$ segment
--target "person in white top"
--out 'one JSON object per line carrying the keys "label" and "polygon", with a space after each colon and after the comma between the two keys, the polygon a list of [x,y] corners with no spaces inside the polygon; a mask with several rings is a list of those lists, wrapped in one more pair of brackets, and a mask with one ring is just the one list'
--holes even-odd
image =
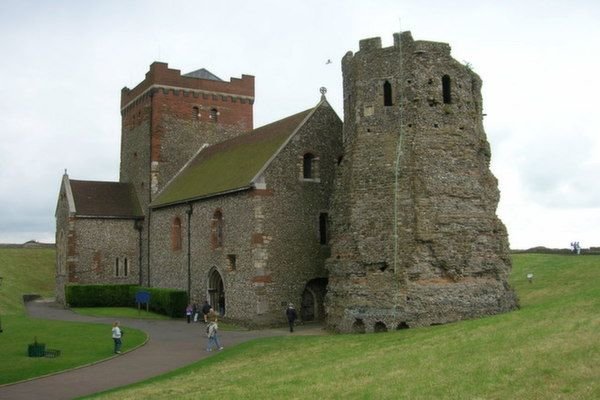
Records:
{"label": "person in white top", "polygon": [[115,354],[119,354],[122,352],[120,351],[122,344],[122,335],[123,333],[119,326],[119,322],[117,321],[113,323],[112,332],[112,336],[114,343],[114,352]]}

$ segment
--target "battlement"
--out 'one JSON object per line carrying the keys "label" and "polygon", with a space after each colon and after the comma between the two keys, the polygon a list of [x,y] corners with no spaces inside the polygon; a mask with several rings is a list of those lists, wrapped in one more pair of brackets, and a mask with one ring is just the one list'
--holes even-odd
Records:
{"label": "battlement", "polygon": [[[393,36],[393,46],[386,47],[382,47],[382,42],[381,37],[376,37],[364,39],[359,41],[359,53],[366,53],[384,50],[391,50],[400,48],[411,53],[416,54],[432,53],[447,56],[449,56],[451,49],[448,43],[421,40],[417,41],[414,40],[410,31],[394,33]],[[350,51],[346,53],[344,58],[349,59],[353,57],[354,53]]]}
{"label": "battlement", "polygon": [[359,51],[367,51],[376,49],[380,49],[382,45],[381,39],[380,37],[376,37],[374,38],[370,38],[364,39],[359,41]]}
{"label": "battlement", "polygon": [[244,75],[240,78],[230,78],[230,82],[211,79],[205,79],[193,76],[182,75],[180,70],[168,68],[168,63],[154,62],[150,66],[144,80],[132,89],[125,87],[121,90],[121,110],[134,101],[140,96],[146,93],[150,88],[155,87],[179,91],[180,90],[194,92],[200,92],[227,95],[234,97],[242,97],[252,101],[254,100],[255,90],[255,78],[251,75]]}

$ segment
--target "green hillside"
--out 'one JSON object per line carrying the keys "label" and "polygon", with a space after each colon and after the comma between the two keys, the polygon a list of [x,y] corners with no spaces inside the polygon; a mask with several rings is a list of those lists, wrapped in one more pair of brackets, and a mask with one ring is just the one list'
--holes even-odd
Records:
{"label": "green hillside", "polygon": [[[574,256],[524,254],[514,256],[513,284],[520,296],[522,309],[511,313],[441,326],[365,335],[336,335],[317,337],[286,336],[248,342],[168,375],[124,389],[97,396],[103,399],[284,399],[594,399],[600,399],[600,256]],[[527,283],[526,273],[534,273],[534,283]]]}
{"label": "green hillside", "polygon": [[0,277],[3,277],[0,289],[0,315],[24,315],[24,309],[21,295],[34,293],[46,297],[52,297],[54,293],[55,250],[51,248],[0,248]]}
{"label": "green hillside", "polygon": [[[28,318],[23,303],[23,294],[38,294],[44,297],[52,297],[54,293],[54,272],[55,252],[54,248],[14,248],[0,247],[0,276],[4,278],[0,290],[0,320],[3,331],[0,335],[0,385],[14,382],[68,369],[102,360],[113,356],[112,342],[106,338],[110,336],[110,325],[54,321]],[[50,348],[61,350],[61,356],[54,358],[31,358],[27,356],[27,346],[36,338]],[[147,339],[144,332],[127,327],[127,339],[122,350],[128,351],[142,344]]]}

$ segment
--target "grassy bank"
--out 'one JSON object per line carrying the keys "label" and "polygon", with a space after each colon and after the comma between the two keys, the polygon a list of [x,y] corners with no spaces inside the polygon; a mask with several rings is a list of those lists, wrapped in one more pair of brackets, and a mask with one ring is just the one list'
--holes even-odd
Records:
{"label": "grassy bank", "polygon": [[[23,294],[35,293],[45,297],[52,297],[54,292],[54,249],[0,248],[0,276],[4,277],[0,291],[0,315],[3,331],[0,335],[0,384],[10,383],[91,363],[112,356],[111,326],[103,325],[41,320],[27,317],[22,298]],[[28,344],[33,343],[35,337],[49,348],[61,350],[61,356],[54,358],[37,357],[32,359],[27,354]],[[142,331],[126,328],[127,333],[124,343],[124,351],[143,343],[146,337]]]}
{"label": "grassy bank", "polygon": [[[338,335],[318,337],[279,337],[248,342],[176,372],[131,387],[96,396],[103,399],[192,399],[201,397],[207,399],[305,398],[335,399],[472,399],[476,398],[489,399],[595,399],[600,397],[600,256],[514,255],[513,284],[520,296],[522,309],[511,313],[441,326],[366,335]],[[528,283],[526,273],[534,273],[534,283]]]}
{"label": "grassy bank", "polygon": [[0,288],[0,315],[4,316],[11,315],[24,315],[25,311],[22,299],[23,294],[35,293],[45,297],[53,297],[54,289],[54,278],[55,250],[46,248],[0,248],[0,275],[3,279]]}

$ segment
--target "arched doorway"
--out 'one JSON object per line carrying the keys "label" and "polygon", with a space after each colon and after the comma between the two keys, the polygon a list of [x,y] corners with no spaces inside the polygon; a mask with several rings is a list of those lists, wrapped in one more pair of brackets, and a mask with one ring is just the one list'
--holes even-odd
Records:
{"label": "arched doorway", "polygon": [[325,319],[324,300],[326,292],[327,282],[327,278],[317,278],[308,282],[302,294],[300,316],[303,321],[321,321]]}
{"label": "arched doorway", "polygon": [[209,302],[215,311],[221,315],[225,315],[226,309],[224,286],[223,281],[221,275],[217,269],[213,268],[209,273],[208,280],[208,294]]}

